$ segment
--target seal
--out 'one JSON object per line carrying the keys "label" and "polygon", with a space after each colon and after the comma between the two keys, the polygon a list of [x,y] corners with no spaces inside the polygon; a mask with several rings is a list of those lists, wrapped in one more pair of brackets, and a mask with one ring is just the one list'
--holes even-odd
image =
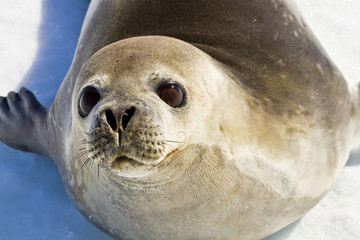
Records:
{"label": "seal", "polygon": [[44,155],[54,160],[58,167],[68,194],[81,213],[90,221],[113,237],[119,239],[259,239],[274,233],[302,216],[322,198],[337,179],[353,145],[360,140],[360,97],[358,88],[350,92],[345,81],[294,7],[287,1],[278,0],[266,1],[225,0],[220,3],[216,1],[106,1],[92,0],[87,14],[72,65],[50,109],[44,108],[30,91],[24,88],[0,98],[0,140],[15,148]]}

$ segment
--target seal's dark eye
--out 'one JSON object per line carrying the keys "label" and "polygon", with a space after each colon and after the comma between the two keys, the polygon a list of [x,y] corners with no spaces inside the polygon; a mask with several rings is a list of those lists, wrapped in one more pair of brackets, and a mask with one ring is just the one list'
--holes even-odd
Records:
{"label": "seal's dark eye", "polygon": [[157,92],[158,96],[167,104],[172,107],[175,108],[181,107],[184,103],[185,97],[185,93],[181,87],[178,84],[174,83],[163,83],[158,87]]}
{"label": "seal's dark eye", "polygon": [[100,98],[100,94],[96,89],[92,87],[88,87],[87,89],[86,87],[80,97],[78,107],[80,116],[83,117],[84,117],[88,116],[95,105],[96,105]]}

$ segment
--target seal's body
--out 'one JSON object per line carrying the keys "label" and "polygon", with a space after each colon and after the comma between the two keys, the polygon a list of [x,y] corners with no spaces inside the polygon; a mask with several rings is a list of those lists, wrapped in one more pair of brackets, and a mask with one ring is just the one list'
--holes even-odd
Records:
{"label": "seal's body", "polygon": [[342,76],[329,59],[294,7],[286,1],[241,1],[237,0],[215,1],[114,1],[92,0],[86,17],[73,63],[50,109],[45,109],[27,89],[21,89],[19,93],[10,92],[7,98],[0,98],[0,140],[16,148],[41,154],[53,159],[58,166],[69,195],[77,207],[89,220],[114,237],[124,239],[259,239],[277,231],[303,215],[321,199],[338,177],[353,144],[359,140],[360,119],[358,89],[351,94]]}

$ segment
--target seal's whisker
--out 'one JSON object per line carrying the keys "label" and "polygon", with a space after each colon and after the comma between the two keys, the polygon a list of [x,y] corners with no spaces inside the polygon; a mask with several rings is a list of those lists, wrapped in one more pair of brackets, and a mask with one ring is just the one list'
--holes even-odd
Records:
{"label": "seal's whisker", "polygon": [[184,135],[184,139],[181,141],[169,140],[165,140],[165,142],[174,143],[184,143],[186,139],[186,133],[182,131],[179,131],[177,135],[178,135],[179,138],[182,133]]}
{"label": "seal's whisker", "polygon": [[172,143],[181,143],[183,142],[170,140],[165,140],[167,144],[168,142]]}
{"label": "seal's whisker", "polygon": [[74,160],[78,158],[80,158],[89,153],[91,152],[88,150],[81,150],[80,153],[73,157],[73,161]]}
{"label": "seal's whisker", "polygon": [[79,170],[81,170],[84,166],[88,164],[91,159],[92,158],[87,158],[83,163],[81,166]]}
{"label": "seal's whisker", "polygon": [[167,146],[171,146],[171,144],[176,143],[181,143],[179,142],[172,141],[170,142],[164,142],[163,147]]}
{"label": "seal's whisker", "polygon": [[186,133],[183,131],[179,131],[177,135],[178,135],[179,138],[181,134],[185,137],[184,138],[182,142],[184,142],[186,139]]}
{"label": "seal's whisker", "polygon": [[91,151],[87,150],[82,152],[77,156],[81,158],[81,157],[86,156],[84,155],[91,153],[89,152]]}
{"label": "seal's whisker", "polygon": [[97,164],[97,176],[99,180],[100,168],[100,164]]}

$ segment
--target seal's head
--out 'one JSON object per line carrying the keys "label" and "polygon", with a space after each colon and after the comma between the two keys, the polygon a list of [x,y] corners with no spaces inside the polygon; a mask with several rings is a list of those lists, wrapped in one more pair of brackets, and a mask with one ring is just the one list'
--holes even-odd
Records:
{"label": "seal's head", "polygon": [[[228,231],[228,220],[209,231],[204,229],[214,220],[209,215],[220,216],[214,208],[223,209],[229,207],[221,202],[225,192],[229,193],[239,186],[240,178],[234,178],[238,173],[230,172],[237,167],[230,158],[233,146],[240,146],[249,127],[246,119],[247,107],[242,96],[243,92],[232,79],[231,73],[221,64],[197,48],[185,42],[171,38],[154,36],[127,39],[112,44],[100,50],[89,59],[78,76],[72,97],[72,122],[68,136],[65,169],[62,174],[70,195],[79,209],[101,228],[110,229],[125,238],[141,238],[149,234],[160,238],[166,234],[182,237],[223,234]],[[238,234],[238,228],[235,227],[231,235]],[[215,202],[205,200],[212,197],[216,197]],[[184,229],[189,229],[189,233],[184,235]],[[199,227],[198,222],[206,223]],[[238,218],[232,222],[237,225]]]}
{"label": "seal's head", "polygon": [[[191,45],[176,39],[160,37],[142,37],[121,41],[110,45],[102,49],[89,60],[82,70],[73,95],[73,120],[79,128],[78,134],[83,136],[83,146],[79,154],[83,156],[81,166],[96,164],[100,168],[111,170],[121,176],[134,177],[140,177],[153,173],[160,163],[164,163],[166,159],[180,149],[192,143],[202,143],[206,139],[223,140],[213,135],[220,135],[224,127],[219,124],[222,115],[221,104],[217,102],[219,94],[227,94],[230,86],[229,81],[225,81],[224,73],[219,72],[220,64],[204,53]],[[212,113],[217,108],[217,114]]]}
{"label": "seal's head", "polygon": [[[100,50],[89,59],[82,69],[76,81],[72,97],[72,114],[68,134],[67,149],[64,167],[60,167],[65,184],[77,207],[92,221],[104,230],[109,229],[122,239],[161,238],[223,238],[232,239],[240,237],[251,239],[261,238],[285,226],[311,208],[322,195],[321,190],[309,199],[303,174],[294,174],[303,161],[284,161],[293,156],[286,148],[282,129],[299,123],[300,116],[296,121],[280,121],[278,116],[266,115],[260,104],[256,102],[229,69],[192,45],[172,38],[164,37],[139,37],[116,42]],[[280,157],[281,149],[285,149],[285,155]],[[277,131],[268,131],[271,125]],[[272,151],[276,146],[280,151]],[[256,230],[265,227],[262,232]]]}

